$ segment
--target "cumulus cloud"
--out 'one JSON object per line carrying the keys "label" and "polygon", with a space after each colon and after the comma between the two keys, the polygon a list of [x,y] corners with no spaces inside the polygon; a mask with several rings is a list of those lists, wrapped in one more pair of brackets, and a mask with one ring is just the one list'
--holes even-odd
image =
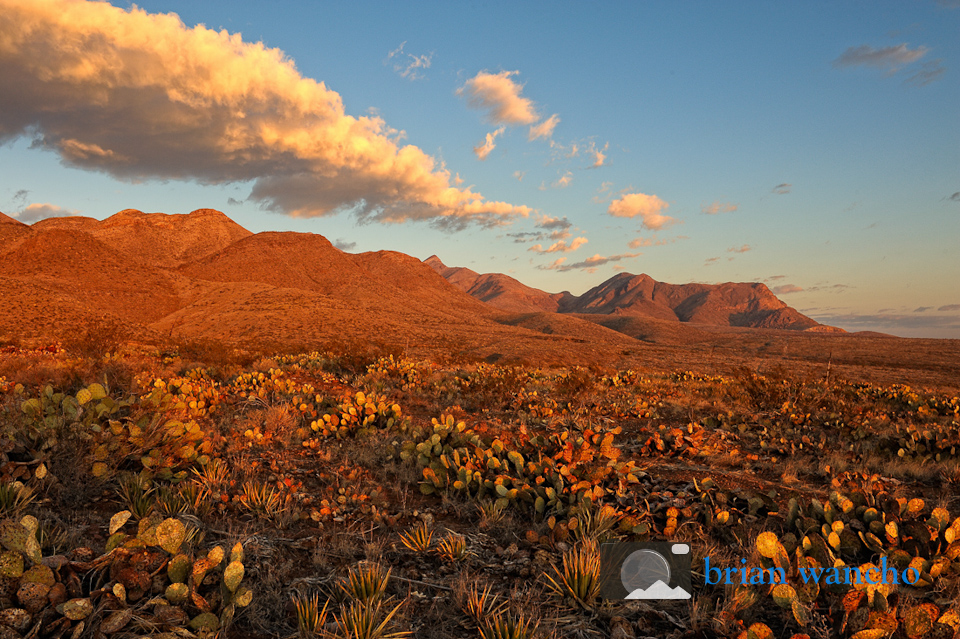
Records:
{"label": "cumulus cloud", "polygon": [[355,249],[357,245],[357,242],[349,242],[343,239],[338,239],[334,242],[334,246],[338,249],[342,251],[351,251]]}
{"label": "cumulus cloud", "polygon": [[0,143],[25,135],[35,135],[34,145],[55,151],[67,165],[104,172],[123,180],[180,179],[212,184],[253,181],[250,197],[264,209],[307,218],[349,210],[365,221],[396,222],[422,219],[453,230],[473,222],[490,226],[532,211],[527,207],[486,200],[478,193],[451,185],[451,174],[432,157],[413,145],[400,146],[398,133],[377,116],[347,116],[340,96],[322,83],[302,76],[281,50],[243,41],[240,35],[199,27],[187,28],[175,14],[151,14],[136,7],[126,10],[104,3],[73,0],[0,0]]}
{"label": "cumulus cloud", "polygon": [[541,244],[536,244],[527,250],[542,254],[555,253],[559,252],[566,253],[571,252],[576,250],[588,242],[588,239],[584,237],[576,237],[568,244],[565,240],[557,241],[548,248],[544,249]]}
{"label": "cumulus cloud", "polygon": [[716,201],[708,205],[704,205],[701,207],[702,213],[712,215],[729,212],[733,212],[738,209],[738,205],[731,203],[723,203]]}
{"label": "cumulus cloud", "polygon": [[739,247],[732,247],[727,250],[727,252],[742,253],[749,252],[751,249],[750,245],[745,244]]}
{"label": "cumulus cloud", "polygon": [[482,70],[457,90],[457,94],[466,98],[468,106],[475,109],[487,111],[487,120],[494,124],[519,125],[531,125],[539,120],[534,104],[530,99],[521,96],[523,86],[512,79],[519,71],[504,71],[494,74]]}
{"label": "cumulus cloud", "polygon": [[776,295],[782,295],[801,292],[805,289],[798,286],[791,284],[786,284],[774,287],[770,290]]}
{"label": "cumulus cloud", "polygon": [[573,175],[571,171],[567,171],[556,181],[551,185],[555,188],[565,188],[571,184],[573,179]]}
{"label": "cumulus cloud", "polygon": [[556,270],[561,272],[584,269],[591,273],[600,266],[610,263],[612,263],[627,259],[638,257],[642,253],[626,253],[612,256],[604,256],[597,254],[580,262],[569,264],[564,263],[567,258],[560,258],[549,265],[537,267],[543,270]]}
{"label": "cumulus cloud", "polygon": [[495,147],[495,138],[500,135],[505,131],[505,127],[502,126],[494,131],[486,134],[484,143],[473,148],[474,152],[481,161],[485,160],[494,149]]}
{"label": "cumulus cloud", "polygon": [[776,194],[785,194],[790,193],[793,184],[786,183],[782,183],[775,186],[771,191]]}
{"label": "cumulus cloud", "polygon": [[11,216],[24,223],[29,224],[45,219],[53,217],[63,217],[80,215],[78,211],[65,209],[59,206],[47,203],[35,203],[27,206]]}
{"label": "cumulus cloud", "polygon": [[423,78],[422,70],[429,68],[431,65],[433,54],[416,55],[403,51],[407,41],[403,41],[399,47],[388,54],[388,61],[393,60],[393,69],[399,75],[412,81]]}
{"label": "cumulus cloud", "polygon": [[550,138],[553,134],[555,128],[560,121],[558,114],[553,114],[548,118],[537,124],[530,126],[528,135],[528,139],[531,141],[540,138]]}
{"label": "cumulus cloud", "polygon": [[657,230],[676,222],[674,218],[660,213],[670,205],[655,195],[649,195],[641,193],[628,193],[612,201],[608,208],[608,214],[617,217],[625,217],[629,218],[640,217],[643,226],[651,230]]}
{"label": "cumulus cloud", "polygon": [[920,46],[911,50],[905,42],[895,46],[876,48],[869,45],[862,45],[848,48],[837,58],[833,62],[834,68],[842,68],[854,66],[867,66],[877,68],[894,74],[902,67],[913,63],[921,59],[928,51],[927,47]]}

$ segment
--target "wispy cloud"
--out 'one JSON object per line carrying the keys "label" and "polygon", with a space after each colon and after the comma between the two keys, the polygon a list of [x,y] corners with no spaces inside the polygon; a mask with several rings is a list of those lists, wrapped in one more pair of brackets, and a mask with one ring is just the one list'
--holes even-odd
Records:
{"label": "wispy cloud", "polygon": [[495,138],[504,133],[506,127],[502,126],[494,131],[486,134],[484,143],[473,148],[474,152],[481,161],[485,160],[495,148]]}
{"label": "wispy cloud", "polygon": [[548,118],[537,124],[529,126],[528,138],[530,141],[541,138],[550,138],[553,134],[554,130],[560,121],[558,114],[553,114]]}
{"label": "wispy cloud", "polygon": [[733,212],[738,209],[738,205],[731,203],[723,203],[716,201],[708,205],[703,205],[701,208],[702,213],[711,215],[715,215],[720,213]]}
{"label": "wispy cloud", "polygon": [[927,306],[922,306],[917,308],[912,312],[917,313],[921,313],[925,312],[934,308],[935,307]]}
{"label": "wispy cloud", "polygon": [[388,61],[393,61],[393,70],[402,77],[412,80],[420,79],[424,77],[422,71],[430,67],[432,61],[433,53],[421,55],[413,54],[403,51],[407,41],[403,41],[399,47],[388,54]]}
{"label": "wispy cloud", "polygon": [[572,182],[573,178],[573,173],[567,170],[560,178],[551,185],[555,188],[565,188],[569,186]]}
{"label": "wispy cloud", "polygon": [[948,305],[945,305],[938,308],[937,310],[941,312],[945,312],[960,311],[960,304],[952,304]]}
{"label": "wispy cloud", "polygon": [[776,295],[782,295],[801,292],[805,289],[798,286],[791,284],[786,284],[774,287],[770,290]]}
{"label": "wispy cloud", "polygon": [[31,224],[40,220],[55,217],[63,217],[80,215],[78,211],[70,209],[65,209],[57,205],[46,203],[34,203],[11,215],[18,220],[27,224]]}
{"label": "wispy cloud", "polygon": [[925,56],[928,51],[926,47],[921,46],[911,49],[905,42],[895,46],[876,48],[866,44],[846,49],[840,56],[833,61],[833,67],[842,68],[854,66],[867,66],[877,68],[890,73],[895,73],[902,67],[916,62]]}
{"label": "wispy cloud", "polygon": [[612,201],[608,208],[608,214],[615,217],[641,218],[643,227],[653,230],[657,230],[676,222],[675,218],[660,213],[668,208],[669,204],[657,196],[640,193],[628,193]]}
{"label": "wispy cloud", "polygon": [[466,98],[468,106],[475,109],[486,111],[486,117],[489,122],[499,125],[529,125],[537,122],[540,118],[531,99],[521,96],[523,86],[512,79],[519,71],[502,71],[495,74],[482,70],[457,90],[457,94]]}
{"label": "wispy cloud", "polygon": [[548,248],[544,249],[541,244],[536,244],[527,250],[541,254],[556,253],[568,253],[576,250],[588,242],[588,239],[584,237],[578,237],[573,239],[570,243],[562,240],[554,243]]}
{"label": "wispy cloud", "polygon": [[925,86],[941,78],[946,72],[946,68],[943,66],[941,57],[936,59],[925,62],[906,79],[905,83],[917,86]]}
{"label": "wispy cloud", "polygon": [[772,192],[776,194],[786,194],[790,193],[793,184],[787,183],[782,183],[772,188]]}
{"label": "wispy cloud", "polygon": [[551,264],[546,266],[538,266],[543,270],[555,270],[563,272],[573,270],[585,270],[592,272],[597,268],[603,265],[627,259],[638,257],[642,253],[626,253],[622,254],[609,256],[604,256],[597,254],[580,262],[569,264],[564,263],[567,258],[560,258]]}
{"label": "wispy cloud", "polygon": [[599,168],[604,166],[607,157],[606,153],[609,148],[609,142],[605,144],[602,148],[598,148],[593,141],[586,152],[594,156],[594,161],[590,168]]}
{"label": "wispy cloud", "polygon": [[960,191],[954,193],[946,199],[953,201],[960,202]]}
{"label": "wispy cloud", "polygon": [[513,173],[513,177],[522,182],[527,172],[518,170]]}
{"label": "wispy cloud", "polygon": [[0,142],[31,134],[39,147],[55,151],[67,165],[104,172],[123,180],[179,179],[211,184],[253,181],[251,197],[262,208],[304,218],[348,211],[367,221],[396,222],[421,219],[451,230],[473,223],[492,225],[533,212],[527,207],[486,200],[478,193],[451,185],[451,174],[438,161],[415,146],[399,144],[400,134],[377,116],[347,116],[340,95],[313,79],[303,77],[281,50],[243,41],[240,35],[198,27],[187,28],[175,14],[151,14],[135,6],[126,11],[103,2],[3,0],[0,26]]}
{"label": "wispy cloud", "polygon": [[739,253],[743,253],[747,252],[751,250],[750,246],[746,244],[739,247],[732,247],[726,250],[728,252]]}

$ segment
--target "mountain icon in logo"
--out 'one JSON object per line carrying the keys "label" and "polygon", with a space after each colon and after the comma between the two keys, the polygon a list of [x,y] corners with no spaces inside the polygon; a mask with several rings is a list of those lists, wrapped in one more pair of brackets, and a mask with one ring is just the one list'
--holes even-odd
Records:
{"label": "mountain icon in logo", "polygon": [[625,599],[690,599],[692,595],[679,586],[673,588],[659,580],[646,589],[637,588],[627,595]]}

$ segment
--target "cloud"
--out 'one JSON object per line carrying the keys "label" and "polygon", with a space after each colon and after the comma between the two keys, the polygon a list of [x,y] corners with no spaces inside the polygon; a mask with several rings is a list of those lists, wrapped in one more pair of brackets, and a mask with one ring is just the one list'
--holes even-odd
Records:
{"label": "cloud", "polygon": [[960,202],[960,191],[954,193],[950,196],[947,199],[951,201],[955,201]]}
{"label": "cloud", "polygon": [[532,141],[539,138],[550,138],[552,135],[555,128],[560,121],[558,114],[553,114],[548,118],[537,124],[529,126],[528,140]]}
{"label": "cloud", "polygon": [[555,182],[551,185],[555,188],[565,188],[571,184],[573,179],[573,173],[568,171]]}
{"label": "cloud", "polygon": [[770,290],[776,295],[782,295],[800,292],[802,292],[804,289],[798,286],[791,284],[787,284],[774,287]]}
{"label": "cloud", "polygon": [[628,243],[629,248],[637,249],[638,248],[653,246],[660,246],[674,243],[681,239],[688,239],[684,236],[679,236],[675,238],[654,240],[655,239],[639,237],[633,240]]}
{"label": "cloud", "polygon": [[713,257],[705,259],[704,265],[709,266],[713,265],[718,262],[721,258],[718,255],[717,257]]}
{"label": "cloud", "polygon": [[627,253],[605,257],[597,254],[580,262],[569,264],[564,264],[566,258],[560,258],[548,266],[539,266],[538,268],[542,270],[556,270],[562,272],[581,269],[585,269],[591,272],[600,266],[610,263],[617,262],[626,259],[638,257],[642,253]]}
{"label": "cloud", "polygon": [[916,308],[913,312],[916,313],[920,313],[925,312],[932,309],[934,307],[926,306]]}
{"label": "cloud", "polygon": [[775,186],[771,191],[776,194],[785,194],[790,193],[793,184],[786,183],[782,183]]}
{"label": "cloud", "polygon": [[950,311],[960,311],[960,304],[949,304],[951,305],[940,306],[937,310],[941,312]]}
{"label": "cloud", "polygon": [[548,230],[565,230],[572,227],[572,223],[565,217],[551,217],[546,215],[542,215],[536,224],[537,227]]}
{"label": "cloud", "polygon": [[749,252],[751,249],[750,245],[745,244],[739,247],[732,247],[727,250],[727,252],[742,253]]}
{"label": "cloud", "polygon": [[79,211],[65,209],[59,206],[47,203],[33,203],[16,213],[12,216],[24,223],[31,224],[37,221],[53,217],[66,217],[79,215]]}
{"label": "cloud", "polygon": [[495,147],[494,139],[505,132],[505,127],[502,126],[494,131],[486,134],[485,141],[484,143],[473,148],[474,152],[481,161],[485,160]]}
{"label": "cloud", "polygon": [[163,179],[193,180],[206,185],[253,181],[250,197],[264,209],[304,218],[350,211],[365,221],[392,222],[424,220],[450,230],[471,224],[492,225],[533,212],[527,207],[485,200],[481,194],[451,185],[451,176],[444,166],[415,146],[398,144],[399,133],[377,116],[347,116],[340,95],[313,79],[303,77],[281,50],[243,41],[240,35],[203,27],[187,28],[175,14],[151,14],[134,6],[128,11],[103,2],[0,0],[0,143],[25,135],[34,135],[34,146],[55,151],[67,165],[104,172],[124,180]]}
{"label": "cloud", "polygon": [[547,249],[543,249],[542,244],[536,244],[527,250],[542,254],[555,253],[559,252],[566,253],[571,252],[576,250],[588,242],[588,239],[584,237],[576,237],[569,244],[563,240],[556,242]]}
{"label": "cloud", "polygon": [[925,86],[937,80],[945,74],[946,69],[942,64],[942,59],[937,59],[928,61],[923,63],[920,68],[912,73],[905,81],[905,83],[917,86]]}
{"label": "cloud", "polygon": [[429,68],[431,65],[433,53],[418,56],[403,51],[406,41],[403,41],[399,47],[388,54],[388,60],[394,60],[393,70],[402,77],[413,81],[424,77],[421,70]]}
{"label": "cloud", "polygon": [[523,179],[526,173],[527,172],[518,170],[513,173],[513,177],[522,182]]}
{"label": "cloud", "polygon": [[348,242],[343,239],[338,239],[334,242],[334,246],[338,249],[342,251],[351,251],[355,249],[357,245],[357,242]]}
{"label": "cloud", "polygon": [[913,63],[921,59],[928,51],[927,47],[920,46],[911,50],[905,42],[898,45],[876,49],[869,45],[862,45],[848,48],[837,58],[833,62],[834,68],[843,68],[855,66],[868,66],[884,70],[891,74],[896,72],[902,67]]}
{"label": "cloud", "polygon": [[714,215],[719,213],[732,212],[736,211],[738,208],[738,204],[726,203],[721,203],[716,201],[708,205],[704,205],[701,209],[704,214]]}
{"label": "cloud", "polygon": [[657,230],[676,222],[673,218],[660,213],[670,205],[655,195],[648,195],[641,193],[627,193],[620,198],[612,201],[608,208],[608,214],[617,217],[624,217],[633,218],[638,216],[642,218],[642,225],[651,230]]}
{"label": "cloud", "polygon": [[523,86],[515,82],[511,77],[518,74],[518,71],[503,71],[497,74],[481,71],[457,90],[457,95],[466,97],[468,106],[475,109],[487,111],[487,120],[493,124],[518,125],[532,125],[539,120],[534,104],[530,99],[520,96]]}
{"label": "cloud", "polygon": [[960,337],[960,315],[893,314],[879,313],[874,315],[849,313],[845,314],[830,314],[806,313],[811,318],[823,324],[843,327],[848,330],[896,331],[909,335],[928,337],[938,336],[956,338]]}
{"label": "cloud", "polygon": [[609,142],[604,145],[602,149],[598,149],[595,144],[596,143],[591,142],[590,146],[586,152],[594,156],[594,161],[590,168],[599,168],[603,166],[607,157],[605,153],[609,148]]}

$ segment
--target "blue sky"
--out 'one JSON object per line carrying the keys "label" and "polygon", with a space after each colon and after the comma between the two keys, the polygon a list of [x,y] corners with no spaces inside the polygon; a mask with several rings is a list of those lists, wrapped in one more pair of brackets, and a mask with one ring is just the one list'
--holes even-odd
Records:
{"label": "blue sky", "polygon": [[[182,214],[201,207],[218,208],[252,231],[289,230],[320,233],[351,251],[390,249],[484,272],[502,271],[543,290],[582,292],[622,270],[669,282],[763,281],[786,302],[816,319],[852,330],[880,330],[901,336],[960,337],[960,4],[951,1],[720,3],[618,2],[502,3],[141,2],[135,15],[84,2],[0,0],[0,30],[21,36],[18,47],[0,51],[0,195],[0,211],[28,220],[68,212],[102,218],[124,208]],[[68,47],[95,32],[101,44]],[[28,21],[39,21],[45,27],[20,34]],[[176,13],[182,22],[157,19],[157,13]],[[193,29],[198,24],[240,39]],[[282,50],[286,61],[254,44]]]}

